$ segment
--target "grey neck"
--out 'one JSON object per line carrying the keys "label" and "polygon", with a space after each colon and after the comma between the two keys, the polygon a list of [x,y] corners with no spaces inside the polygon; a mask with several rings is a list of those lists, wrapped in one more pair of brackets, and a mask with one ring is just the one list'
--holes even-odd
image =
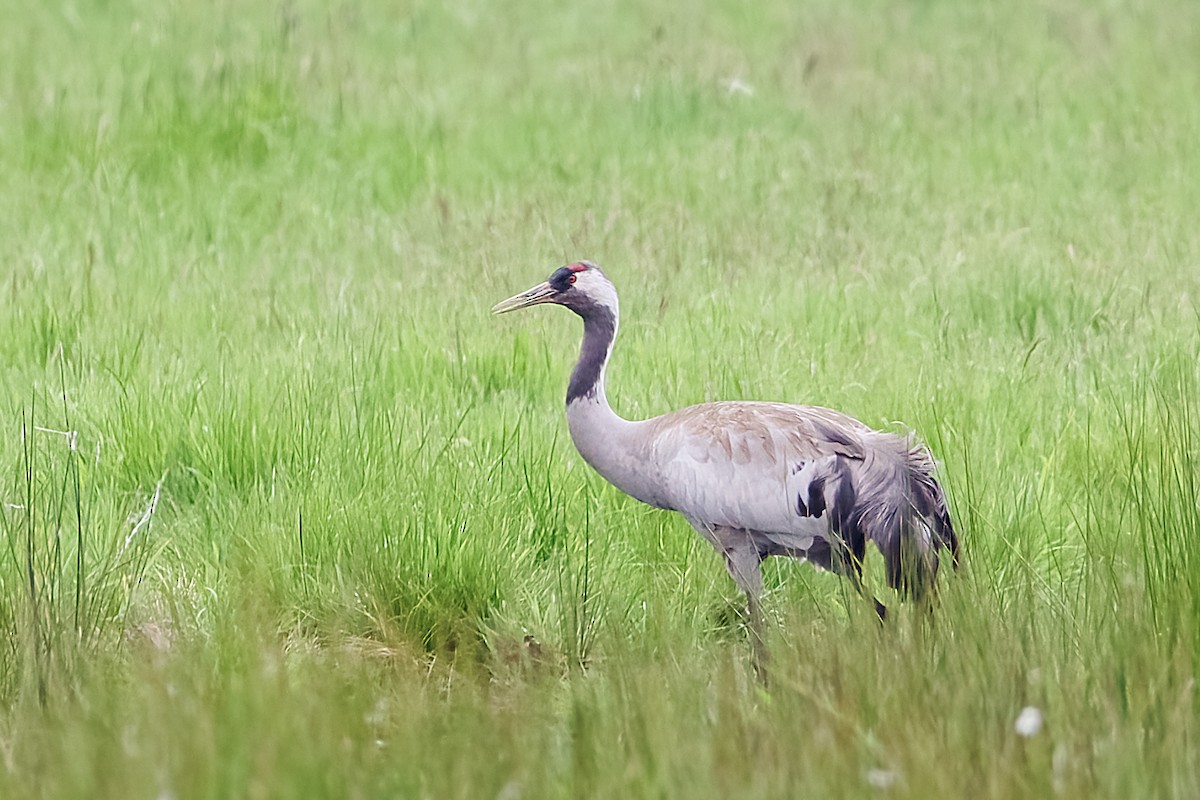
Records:
{"label": "grey neck", "polygon": [[568,387],[566,402],[568,406],[580,399],[593,399],[604,394],[604,372],[616,333],[617,324],[615,316],[605,307],[599,306],[589,310],[584,318],[584,335],[579,359],[572,373]]}
{"label": "grey neck", "polygon": [[605,395],[606,366],[616,334],[617,322],[615,311],[605,307],[594,307],[583,313],[585,332],[579,360],[572,374],[568,389],[566,414],[571,437],[579,453],[600,474],[619,489],[642,501],[658,507],[667,507],[655,482],[654,473],[646,469],[647,455],[644,437],[641,432],[645,423],[624,420],[612,410]]}

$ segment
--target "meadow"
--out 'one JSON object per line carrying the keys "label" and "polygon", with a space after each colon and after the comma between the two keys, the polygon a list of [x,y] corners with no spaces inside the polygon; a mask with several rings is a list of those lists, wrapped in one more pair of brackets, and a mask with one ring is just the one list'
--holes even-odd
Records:
{"label": "meadow", "polygon": [[[1200,797],[1200,476],[1200,5],[1186,0],[959,2],[561,3],[74,0],[36,4],[0,0],[0,797],[10,798],[1155,797]],[[933,447],[964,544],[962,569],[944,572],[934,614],[888,600],[876,554],[867,577],[894,612],[883,627],[838,577],[775,558],[767,566],[772,685],[755,683],[738,596],[717,555],[677,516],[636,504],[589,471],[568,440],[562,402],[581,327],[561,308],[492,318],[491,305],[581,257],[599,261],[621,292],[623,322],[608,379],[615,409],[633,419],[713,399],[764,399],[833,406],[882,428],[912,427]],[[1045,723],[1028,737],[1013,728],[1023,707],[1038,708]]]}

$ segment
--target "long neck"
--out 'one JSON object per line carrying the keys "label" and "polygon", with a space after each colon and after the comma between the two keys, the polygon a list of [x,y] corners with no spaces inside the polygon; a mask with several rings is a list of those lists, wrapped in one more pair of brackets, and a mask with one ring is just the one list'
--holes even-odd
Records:
{"label": "long neck", "polygon": [[583,458],[603,477],[622,491],[642,501],[659,506],[663,505],[647,474],[645,446],[639,433],[642,423],[627,421],[616,414],[609,405],[605,392],[606,368],[618,327],[617,312],[601,307],[584,316],[584,336],[579,359],[571,376],[567,394],[567,419],[572,440]]}
{"label": "long neck", "polygon": [[616,313],[603,306],[597,306],[584,317],[584,336],[578,361],[571,375],[566,400],[568,407],[578,402],[594,401],[607,408],[608,404],[605,395],[605,374],[607,362],[610,356],[618,325],[618,319]]}

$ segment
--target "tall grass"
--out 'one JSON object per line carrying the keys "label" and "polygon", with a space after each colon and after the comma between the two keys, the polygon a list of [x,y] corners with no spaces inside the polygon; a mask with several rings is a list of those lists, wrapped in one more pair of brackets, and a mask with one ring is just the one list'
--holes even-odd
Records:
{"label": "tall grass", "polygon": [[[0,9],[0,476],[4,545],[0,568],[0,797],[1050,796],[1197,796],[1198,448],[1200,238],[1196,228],[1200,20],[1191,3],[764,3],[669,9],[636,3],[600,4],[166,4],[133,1]],[[836,577],[776,559],[766,566],[774,679],[768,692],[753,681],[736,593],[715,554],[679,519],[621,497],[576,456],[562,421],[562,390],[580,337],[576,320],[551,308],[494,321],[486,309],[564,262],[597,258],[622,290],[623,323],[610,376],[613,403],[629,418],[719,398],[829,404],[881,427],[909,424],[933,446],[965,546],[963,570],[945,577],[934,616],[901,606],[883,628]],[[1044,728],[1026,738],[1013,725],[1027,705],[1042,712]],[[883,596],[881,564],[869,557],[866,577]]]}
{"label": "tall grass", "polygon": [[64,393],[60,429],[39,426],[37,393],[19,419],[19,459],[4,492],[9,499],[0,518],[7,547],[4,604],[0,609],[9,632],[3,675],[4,691],[11,696],[35,695],[44,707],[52,691],[71,692],[79,675],[81,662],[107,646],[118,644],[134,596],[156,548],[150,537],[160,490],[156,488],[144,507],[124,521],[114,517],[111,500],[87,484],[77,430],[73,429]]}

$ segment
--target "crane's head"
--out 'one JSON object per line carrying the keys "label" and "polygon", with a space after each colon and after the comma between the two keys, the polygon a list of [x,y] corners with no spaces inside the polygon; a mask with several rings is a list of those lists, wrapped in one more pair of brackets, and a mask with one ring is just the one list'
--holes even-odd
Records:
{"label": "crane's head", "polygon": [[540,304],[551,303],[563,305],[585,318],[597,312],[607,311],[614,318],[617,313],[617,297],[615,288],[597,265],[589,261],[583,261],[556,269],[544,282],[499,303],[492,308],[493,313],[499,314]]}

